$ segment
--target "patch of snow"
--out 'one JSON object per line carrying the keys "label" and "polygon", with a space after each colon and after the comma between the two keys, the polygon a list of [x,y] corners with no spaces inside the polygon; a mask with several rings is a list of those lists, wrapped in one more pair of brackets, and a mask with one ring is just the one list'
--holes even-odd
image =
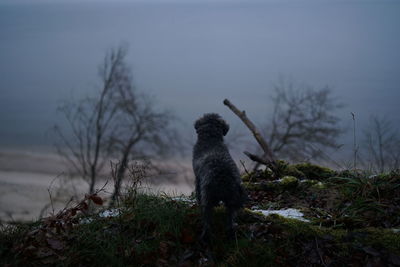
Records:
{"label": "patch of snow", "polygon": [[[115,217],[120,215],[121,211],[119,209],[113,208],[115,209],[110,209],[102,211],[98,214],[100,216],[98,217],[106,218]],[[80,224],[87,224],[92,223],[94,219],[91,217],[88,217],[80,219]]]}
{"label": "patch of snow", "polygon": [[271,214],[276,214],[286,218],[296,219],[301,221],[308,222],[310,221],[306,219],[304,217],[303,213],[296,209],[288,208],[290,209],[276,210],[265,210],[257,209],[252,211],[257,212],[264,214],[262,215],[267,216]]}
{"label": "patch of snow", "polygon": [[103,211],[99,213],[99,216],[104,218],[107,217],[115,217],[119,215],[120,215],[120,211],[121,210],[113,208],[115,209],[111,209]]}
{"label": "patch of snow", "polygon": [[88,224],[92,222],[93,220],[93,218],[87,217],[88,218],[83,218],[79,220],[79,223],[82,224]]}
{"label": "patch of snow", "polygon": [[176,197],[172,197],[171,199],[175,201],[179,201],[191,204],[195,204],[196,201],[192,199],[191,199],[188,197],[183,196],[180,196]]}

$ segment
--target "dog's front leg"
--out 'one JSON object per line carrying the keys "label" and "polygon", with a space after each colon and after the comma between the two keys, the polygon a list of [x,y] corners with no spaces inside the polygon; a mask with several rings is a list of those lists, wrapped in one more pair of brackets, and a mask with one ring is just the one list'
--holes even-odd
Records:
{"label": "dog's front leg", "polygon": [[195,181],[196,185],[195,186],[196,196],[197,204],[200,205],[201,205],[201,195],[200,180],[196,177]]}
{"label": "dog's front leg", "polygon": [[213,207],[210,205],[204,205],[206,206],[202,206],[202,210],[203,228],[202,233],[200,238],[203,243],[209,244],[210,239],[211,221],[212,223]]}
{"label": "dog's front leg", "polygon": [[227,230],[227,237],[230,239],[234,239],[235,235],[234,225],[234,221],[236,217],[237,212],[235,211],[237,210],[231,207],[226,207],[227,211],[227,224],[226,228]]}

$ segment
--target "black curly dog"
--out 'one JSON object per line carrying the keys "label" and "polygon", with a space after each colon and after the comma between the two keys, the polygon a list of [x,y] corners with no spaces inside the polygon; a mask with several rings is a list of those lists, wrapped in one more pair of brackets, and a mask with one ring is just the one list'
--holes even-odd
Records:
{"label": "black curly dog", "polygon": [[227,232],[229,239],[234,237],[233,221],[237,212],[243,205],[247,197],[246,193],[242,186],[239,171],[229,152],[227,147],[224,143],[223,138],[227,133],[229,129],[229,125],[217,114],[213,113],[208,113],[196,121],[194,126],[197,132],[198,138],[193,151],[193,168],[196,180],[196,193],[197,201],[202,210],[203,226],[201,237],[202,242],[209,242],[210,227],[213,210],[222,200],[226,208],[227,212]]}

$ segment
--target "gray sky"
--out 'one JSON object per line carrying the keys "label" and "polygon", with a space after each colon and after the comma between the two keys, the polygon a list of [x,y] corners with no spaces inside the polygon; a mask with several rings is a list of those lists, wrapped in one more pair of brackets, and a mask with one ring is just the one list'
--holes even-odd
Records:
{"label": "gray sky", "polygon": [[92,0],[84,3],[19,1],[15,4],[8,1],[0,3],[0,146],[17,146],[42,145],[50,142],[44,133],[58,120],[55,110],[60,100],[72,97],[77,98],[90,92],[95,87],[97,67],[108,49],[123,42],[129,43],[129,61],[133,69],[136,85],[139,89],[154,95],[160,104],[173,110],[186,124],[190,131],[194,120],[204,112],[219,112],[233,124],[240,124],[221,103],[224,98],[229,98],[259,123],[267,116],[271,106],[268,99],[272,92],[272,84],[282,76],[317,87],[328,85],[334,88],[334,94],[348,106],[339,114],[347,125],[351,120],[350,111],[354,112],[362,125],[372,113],[386,116],[399,125],[400,73],[400,1],[217,1],[211,2],[193,1],[181,3],[172,1],[126,1],[107,3]]}

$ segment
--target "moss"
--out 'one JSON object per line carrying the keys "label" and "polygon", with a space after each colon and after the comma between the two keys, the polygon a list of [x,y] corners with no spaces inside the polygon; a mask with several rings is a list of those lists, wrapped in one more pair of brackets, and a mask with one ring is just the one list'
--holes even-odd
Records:
{"label": "moss", "polygon": [[274,214],[272,214],[266,217],[266,220],[281,227],[281,230],[287,233],[286,235],[293,236],[301,236],[305,238],[316,238],[327,239],[334,243],[338,250],[338,254],[346,255],[352,249],[370,246],[380,250],[383,249],[395,254],[400,254],[400,233],[394,233],[392,230],[376,228],[368,228],[351,231],[343,229],[335,229],[316,226],[308,223],[293,219],[285,218]]}
{"label": "moss", "polygon": [[304,180],[300,183],[303,185],[305,186],[303,187],[310,187],[314,185],[319,183],[319,181],[318,180],[306,179],[307,180]]}
{"label": "moss", "polygon": [[367,176],[367,175],[364,171],[360,170],[345,170],[338,172],[337,175],[339,177],[353,178],[357,178]]}
{"label": "moss", "polygon": [[317,189],[320,190],[325,189],[327,188],[326,184],[325,184],[321,182],[318,182],[314,184],[310,187],[313,189]]}
{"label": "moss", "polygon": [[289,163],[284,160],[277,160],[276,162],[277,168],[278,170],[282,170],[286,169],[289,165]]}
{"label": "moss", "polygon": [[266,218],[274,223],[275,223],[282,226],[286,230],[290,233],[296,235],[311,236],[315,236],[321,234],[321,230],[316,227],[315,227],[309,223],[294,219],[282,217],[282,216],[276,214],[272,214],[266,217]]}
{"label": "moss", "polygon": [[243,182],[249,182],[251,180],[252,176],[251,174],[246,174],[248,173],[244,174],[241,176]]}
{"label": "moss", "polygon": [[[375,228],[367,228],[351,231],[343,229],[335,229],[316,226],[303,222],[297,220],[284,218],[279,216],[269,216],[276,222],[278,222],[282,225],[286,226],[291,233],[296,234],[314,235],[317,237],[331,236],[338,244],[345,240],[351,243],[352,246],[362,245],[363,246],[371,246],[380,249],[385,249],[393,253],[400,254],[400,233],[396,233],[389,229]],[[353,238],[349,238],[350,235]]]}
{"label": "moss", "polygon": [[294,167],[305,175],[306,178],[311,179],[319,180],[319,181],[327,179],[336,175],[337,174],[335,171],[325,167],[321,167],[321,166],[309,163],[302,163],[298,164],[292,165]]}
{"label": "moss", "polygon": [[248,182],[244,182],[243,185],[247,190],[252,191],[265,191],[274,192],[282,190],[282,187],[280,183],[276,181],[262,181],[264,182],[254,183]]}
{"label": "moss", "polygon": [[264,186],[260,183],[243,182],[243,185],[247,190],[252,191],[262,191],[264,190]]}
{"label": "moss", "polygon": [[268,169],[262,170],[256,170],[250,173],[246,173],[242,175],[242,180],[246,182],[254,181],[258,181],[273,180],[274,176],[273,172],[267,168]]}
{"label": "moss", "polygon": [[370,245],[377,248],[384,248],[388,250],[393,253],[400,254],[400,233],[396,233],[391,230],[385,229],[372,228],[368,228],[365,230],[360,230],[357,232],[361,233],[365,233],[361,241],[367,245]]}
{"label": "moss", "polygon": [[296,178],[302,179],[306,178],[305,174],[301,171],[297,169],[294,165],[289,165],[283,172],[284,175],[298,177]]}
{"label": "moss", "polygon": [[293,165],[291,165],[285,161],[283,160],[278,160],[277,163],[277,170],[278,176],[293,176],[300,179],[306,178],[304,177],[306,176]]}
{"label": "moss", "polygon": [[270,180],[274,179],[274,174],[270,169],[266,168],[266,169],[262,171],[262,177],[265,179]]}
{"label": "moss", "polygon": [[243,185],[247,190],[252,191],[263,191],[270,192],[281,193],[282,191],[295,189],[299,185],[299,181],[296,177],[290,176],[285,176],[280,180],[268,181],[256,182],[258,183],[250,182],[244,182]]}
{"label": "moss", "polygon": [[297,178],[293,176],[284,176],[281,180],[280,182],[282,186],[283,187],[288,189],[289,188],[293,188],[297,187],[297,186],[299,182]]}
{"label": "moss", "polygon": [[[324,180],[331,177],[335,176],[337,173],[331,169],[317,165],[309,163],[305,163],[295,164],[292,165],[287,162],[283,160],[277,160],[277,176],[280,177],[287,176],[291,176],[295,177],[299,179],[303,179],[307,178],[309,179]],[[252,179],[265,180],[270,180],[274,179],[274,175],[271,170],[267,169],[263,170],[258,170],[249,174],[246,174],[242,176],[243,181],[251,181]]]}

